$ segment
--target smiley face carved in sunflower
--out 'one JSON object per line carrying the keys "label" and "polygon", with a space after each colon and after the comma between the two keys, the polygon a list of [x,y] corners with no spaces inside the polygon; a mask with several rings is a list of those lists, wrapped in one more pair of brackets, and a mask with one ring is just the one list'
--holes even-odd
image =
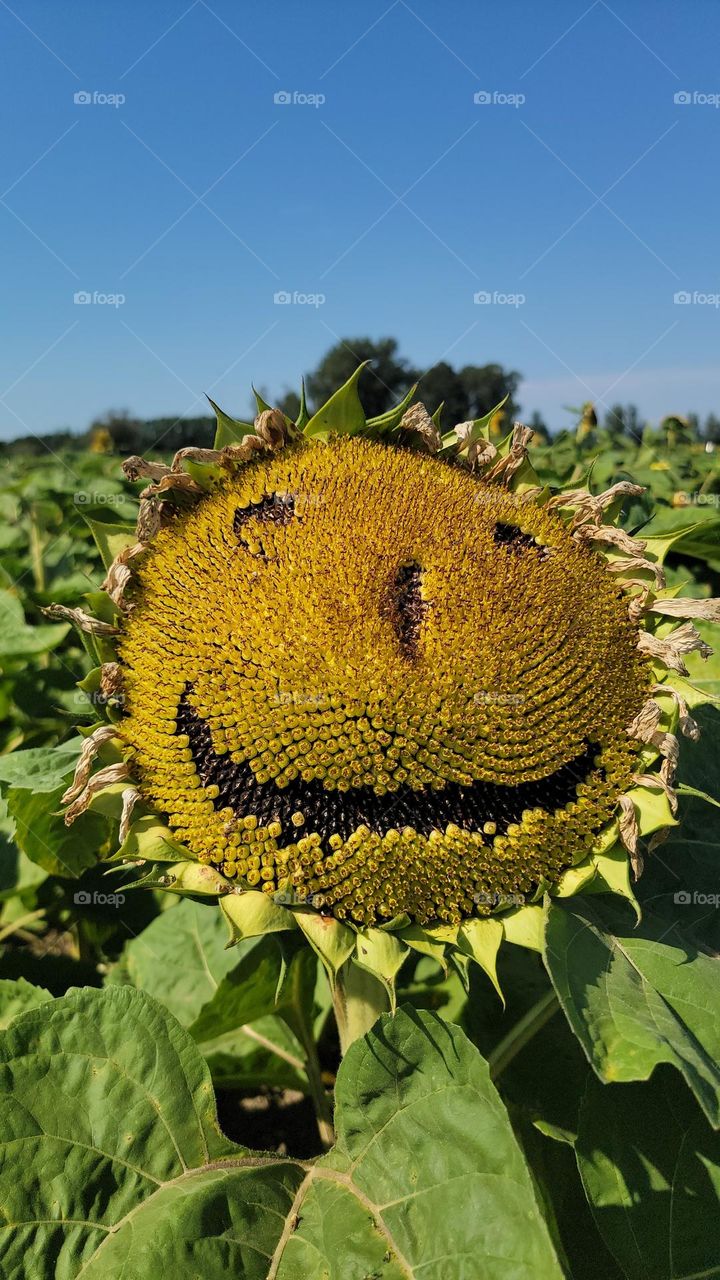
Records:
{"label": "smiley face carved in sunflower", "polygon": [[142,559],[120,643],[127,713],[119,726],[143,798],[166,815],[177,841],[239,885],[286,892],[354,925],[382,923],[404,914],[420,924],[486,914],[515,895],[528,895],[587,854],[632,782],[637,750],[626,730],[648,696],[648,668],[616,583],[595,550],[573,538],[559,514],[429,456],[356,438],[302,442],[245,464],[196,505],[161,529]]}

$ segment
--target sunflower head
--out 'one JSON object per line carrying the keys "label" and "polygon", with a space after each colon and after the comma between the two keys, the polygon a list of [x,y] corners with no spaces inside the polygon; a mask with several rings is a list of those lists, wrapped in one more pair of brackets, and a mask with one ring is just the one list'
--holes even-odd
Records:
{"label": "sunflower head", "polygon": [[[141,837],[153,832],[149,882],[185,892],[219,894],[237,934],[300,925],[330,964],[383,931],[387,947],[459,945],[471,955],[514,916],[526,915],[543,891],[587,883],[620,835],[638,864],[638,788],[661,793],[671,822],[674,739],[653,694],[659,663],[672,666],[673,640],[641,625],[651,609],[662,615],[662,570],[607,516],[635,486],[623,484],[596,498],[580,490],[553,495],[537,485],[525,454],[529,433],[518,427],[496,448],[489,435],[498,410],[476,422],[460,424],[444,436],[420,404],[366,422],[357,397],[357,374],[312,419],[303,408],[296,424],[262,403],[255,424],[239,424],[219,411],[218,450],[183,450],[170,467],[132,458],[127,473],[152,481],[141,497],[137,540],[120,549],[104,584],[119,616],[87,627],[115,650],[100,677],[122,691],[122,712],[89,739],[69,796],[71,818],[105,785],[122,795],[122,857],[147,856]],[[104,747],[117,755],[92,777],[93,756]]]}

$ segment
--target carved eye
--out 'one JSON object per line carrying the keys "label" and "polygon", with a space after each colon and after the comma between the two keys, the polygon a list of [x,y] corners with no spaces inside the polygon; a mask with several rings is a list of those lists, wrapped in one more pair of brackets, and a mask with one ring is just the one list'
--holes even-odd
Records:
{"label": "carved eye", "polygon": [[515,551],[520,551],[529,547],[538,547],[539,545],[532,536],[522,531],[518,526],[501,522],[497,522],[493,532],[494,541],[498,544],[504,545]]}
{"label": "carved eye", "polygon": [[428,609],[428,603],[422,598],[422,569],[418,563],[411,562],[400,566],[395,578],[393,595],[394,599],[393,621],[401,646],[408,656],[412,657],[416,653],[423,620]]}
{"label": "carved eye", "polygon": [[551,549],[536,541],[533,536],[521,530],[517,525],[497,521],[493,531],[493,539],[496,544],[504,546],[511,552],[521,554],[532,548],[541,552],[541,558],[546,558],[551,554]]}
{"label": "carved eye", "polygon": [[251,554],[264,559],[264,552],[253,550],[243,535],[242,530],[251,521],[257,521],[262,524],[288,525],[295,516],[295,500],[293,495],[273,493],[265,496],[259,501],[236,509],[233,520],[233,530],[239,541]]}

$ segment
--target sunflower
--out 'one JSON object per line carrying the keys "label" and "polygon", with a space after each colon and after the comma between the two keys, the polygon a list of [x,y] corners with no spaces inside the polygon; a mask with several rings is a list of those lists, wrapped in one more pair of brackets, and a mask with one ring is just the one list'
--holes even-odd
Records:
{"label": "sunflower", "polygon": [[501,939],[537,947],[542,895],[611,888],[633,899],[630,876],[641,871],[643,842],[675,823],[676,727],[698,736],[682,696],[667,685],[668,671],[684,672],[683,653],[706,648],[689,617],[716,616],[717,602],[683,601],[667,593],[658,559],[615,523],[624,499],[643,491],[626,481],[595,497],[582,489],[552,493],[538,484],[526,451],[532,433],[518,424],[498,446],[489,438],[499,410],[444,433],[412,394],[382,418],[366,420],[356,391],[360,370],[312,418],[303,405],[296,423],[260,400],[254,424],[237,422],[219,410],[215,450],[183,449],[169,466],[132,457],[125,474],[151,480],[141,495],[136,535],[115,548],[96,613],[52,607],[54,616],[70,616],[96,648],[107,720],[87,737],[66,803],[69,823],[100,795],[118,804],[121,862],[142,865],[142,884],[218,899],[235,939],[271,930],[300,929],[321,956],[335,990],[361,991],[368,1017],[394,998],[394,979],[410,947],[439,959],[473,957],[496,982],[495,961]]}

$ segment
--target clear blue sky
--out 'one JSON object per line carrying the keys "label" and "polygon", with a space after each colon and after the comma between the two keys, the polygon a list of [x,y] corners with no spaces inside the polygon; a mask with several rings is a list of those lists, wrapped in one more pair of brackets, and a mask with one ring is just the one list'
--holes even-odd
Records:
{"label": "clear blue sky", "polygon": [[[420,365],[498,361],[523,373],[522,410],[540,409],[553,428],[569,422],[563,403],[636,401],[650,419],[669,411],[720,411],[719,309],[708,301],[676,305],[674,293],[720,294],[718,251],[720,110],[703,97],[720,93],[720,7],[715,0],[595,0],[468,2],[364,0],[363,4],[241,0],[0,0],[2,131],[2,227],[3,333],[0,345],[0,434],[6,437],[70,426],[78,430],[109,407],[125,407],[142,416],[204,412],[204,390],[235,414],[248,410],[250,381],[271,393],[293,386],[340,335],[397,335],[406,354]],[[278,292],[325,295],[322,305],[274,303]],[[126,297],[123,305],[74,303],[78,291]],[[525,296],[522,305],[474,303],[476,293]],[[74,102],[77,93],[126,96],[122,104]],[[282,93],[325,96],[322,104],[273,101]],[[497,100],[499,95],[525,95],[521,106]]]}

